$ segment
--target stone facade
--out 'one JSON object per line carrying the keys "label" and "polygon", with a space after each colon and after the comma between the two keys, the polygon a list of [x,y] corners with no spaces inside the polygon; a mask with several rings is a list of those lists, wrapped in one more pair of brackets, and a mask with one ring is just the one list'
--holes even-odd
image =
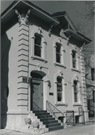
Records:
{"label": "stone facade", "polygon": [[[22,125],[26,116],[30,112],[28,111],[33,111],[33,102],[36,101],[36,104],[42,108],[42,110],[47,110],[46,101],[48,101],[55,106],[65,114],[67,110],[74,110],[76,116],[78,113],[78,107],[82,105],[85,113],[85,119],[87,122],[88,118],[87,101],[85,97],[86,91],[85,77],[84,58],[82,50],[83,43],[86,42],[85,40],[80,42],[78,39],[74,40],[73,36],[69,38],[66,34],[61,35],[59,27],[57,28],[59,22],[49,15],[43,12],[42,14],[40,10],[38,11],[43,17],[42,19],[46,18],[46,23],[45,25],[41,19],[41,22],[36,20],[38,18],[31,19],[32,10],[28,9],[27,11],[18,13],[20,10],[18,6],[19,11],[17,8],[14,12],[14,16],[18,18],[18,22],[17,22],[6,30],[6,33],[2,33],[2,46],[8,46],[7,41],[10,41],[10,51],[7,48],[9,61],[5,56],[6,61],[3,63],[6,64],[5,69],[10,69],[6,74],[2,74],[2,78],[4,79],[8,76],[7,80],[2,86],[2,112],[1,110],[2,118],[2,122],[4,118],[5,123],[1,126],[4,128],[5,127],[9,129],[13,129],[14,130],[18,128],[18,126]],[[35,55],[35,34],[40,35],[41,39],[41,48],[40,46],[41,53],[40,57]],[[60,54],[60,62],[56,62],[56,43],[58,43],[61,49]],[[77,102],[75,102],[74,97],[74,81],[78,82],[78,87]],[[58,76],[62,81],[62,87],[61,96],[59,97],[57,88],[58,80]],[[76,55],[76,68],[73,68],[72,62],[73,50],[75,51]],[[47,26],[48,21],[52,22],[54,26],[53,31]],[[20,2],[26,6],[28,5],[22,2]],[[4,69],[2,67],[2,73],[4,73]],[[6,91],[10,93],[6,96]],[[7,52],[4,49],[3,54]],[[33,95],[32,91],[37,94]],[[58,28],[59,32],[56,32]],[[57,99],[61,97],[61,100]],[[39,76],[38,79],[36,78],[37,76]],[[77,33],[77,37],[79,36]],[[19,2],[18,5],[19,7]],[[11,15],[11,10],[10,13]],[[74,29],[73,30],[75,33]],[[4,107],[5,104],[5,109]]]}

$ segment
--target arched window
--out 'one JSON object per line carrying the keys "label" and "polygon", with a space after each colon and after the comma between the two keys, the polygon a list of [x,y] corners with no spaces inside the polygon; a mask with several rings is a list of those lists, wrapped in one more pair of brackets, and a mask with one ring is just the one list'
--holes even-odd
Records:
{"label": "arched window", "polygon": [[70,50],[70,60],[71,70],[78,72],[80,72],[80,63],[79,50],[76,46],[72,46],[74,47]]}
{"label": "arched window", "polygon": [[67,104],[65,102],[65,85],[66,85],[62,71],[59,70],[54,76],[54,91],[55,105],[57,106],[64,105],[62,106],[67,106]]}
{"label": "arched window", "polygon": [[65,50],[64,50],[62,42],[60,37],[58,38],[56,38],[53,42],[53,59],[54,65],[59,66],[66,68],[64,65],[64,54]]}
{"label": "arched window", "polygon": [[82,93],[81,88],[81,84],[78,76],[77,75],[73,75],[75,76],[73,77],[71,82],[72,84],[72,104],[75,106],[79,105],[78,106],[82,104],[82,95],[81,91]]}
{"label": "arched window", "polygon": [[31,57],[34,61],[36,59],[42,61],[47,62],[47,43],[44,37],[44,35],[42,31],[42,28],[40,27],[33,29],[31,33],[31,38],[30,42],[31,46]]}
{"label": "arched window", "polygon": [[62,79],[59,75],[57,78],[57,101],[62,101]]}

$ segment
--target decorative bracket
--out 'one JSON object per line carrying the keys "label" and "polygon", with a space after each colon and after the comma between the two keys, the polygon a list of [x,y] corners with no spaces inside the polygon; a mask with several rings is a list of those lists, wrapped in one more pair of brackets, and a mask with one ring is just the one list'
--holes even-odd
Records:
{"label": "decorative bracket", "polygon": [[19,24],[28,24],[28,21],[29,15],[31,11],[30,9],[29,9],[26,14],[26,16],[23,12],[21,15],[18,11],[19,10],[15,10],[15,12],[18,16],[19,20],[18,19]]}
{"label": "decorative bracket", "polygon": [[53,26],[52,24],[48,32],[49,36],[51,36],[51,31],[53,27]]}

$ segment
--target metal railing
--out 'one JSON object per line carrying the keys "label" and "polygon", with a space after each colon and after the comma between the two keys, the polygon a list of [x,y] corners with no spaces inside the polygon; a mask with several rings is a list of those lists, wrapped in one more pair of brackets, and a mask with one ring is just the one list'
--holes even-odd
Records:
{"label": "metal railing", "polygon": [[[65,117],[63,112],[62,112],[53,105],[48,101],[46,101],[46,107],[47,111],[48,111],[55,117],[60,120],[61,120],[62,123],[63,121],[62,122],[63,119]],[[64,124],[66,123],[70,123],[72,119],[73,121],[73,125],[74,123],[74,111],[66,111],[68,112],[64,112],[66,113],[66,121]],[[69,115],[71,116],[67,115],[69,113],[70,114],[71,112],[71,115]]]}
{"label": "metal railing", "polygon": [[53,116],[62,121],[62,120],[64,117],[64,113],[63,113],[59,110],[53,105],[48,101],[46,101],[46,107],[47,111],[49,111]]}
{"label": "metal railing", "polygon": [[[47,127],[48,127],[48,114],[44,112],[37,104],[33,102],[33,110],[35,114],[35,111],[38,112],[39,114],[41,114],[41,117],[44,118],[46,121],[47,122]],[[45,114],[45,116],[44,115],[42,115],[42,112]],[[41,111],[43,111],[41,112]],[[40,118],[39,118],[40,119]]]}
{"label": "metal railing", "polygon": [[69,125],[69,124],[73,123],[71,124],[75,125],[74,122],[74,111],[66,111],[66,122],[65,123]]}

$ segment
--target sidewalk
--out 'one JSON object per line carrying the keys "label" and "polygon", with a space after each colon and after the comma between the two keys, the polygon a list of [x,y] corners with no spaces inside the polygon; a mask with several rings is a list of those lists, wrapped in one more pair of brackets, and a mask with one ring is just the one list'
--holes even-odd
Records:
{"label": "sidewalk", "polygon": [[[93,123],[92,119],[89,123],[88,121],[85,125],[82,125],[82,124],[70,127],[63,129],[50,132],[45,133],[42,135],[95,135],[95,120]],[[10,130],[5,129],[1,129],[0,131],[0,135],[35,135],[33,134],[23,133]]]}

